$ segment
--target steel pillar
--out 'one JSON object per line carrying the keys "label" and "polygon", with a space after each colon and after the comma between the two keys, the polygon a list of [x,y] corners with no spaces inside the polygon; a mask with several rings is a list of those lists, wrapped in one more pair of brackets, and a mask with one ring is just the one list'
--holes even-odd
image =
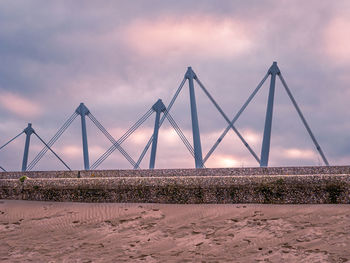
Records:
{"label": "steel pillar", "polygon": [[27,170],[27,166],[29,151],[30,142],[30,138],[32,134],[33,132],[34,134],[34,129],[32,128],[32,124],[30,123],[28,123],[28,125],[24,130],[23,132],[26,134],[26,137],[24,151],[22,165],[22,171],[26,171]]}
{"label": "steel pillar", "polygon": [[280,71],[277,65],[277,62],[273,62],[273,64],[270,68],[268,72],[269,75],[271,75],[270,87],[269,91],[268,102],[267,106],[265,122],[263,140],[262,146],[261,155],[260,167],[267,167],[268,165],[269,153],[270,149],[271,129],[272,125],[273,109],[274,98],[275,88],[276,75],[280,75]]}
{"label": "steel pillar", "polygon": [[161,99],[159,99],[152,107],[152,108],[156,113],[155,123],[154,128],[152,144],[151,153],[149,169],[154,169],[155,165],[156,154],[158,137],[159,129],[160,123],[159,125],[160,118],[160,114],[166,110],[166,108]]}
{"label": "steel pillar", "polygon": [[84,104],[85,103],[80,103],[79,107],[76,109],[76,113],[78,113],[81,117],[82,136],[83,152],[84,164],[84,168],[85,170],[89,170],[89,160],[88,145],[87,136],[86,125],[86,121],[85,116],[89,114],[90,113],[88,109]]}
{"label": "steel pillar", "polygon": [[193,138],[194,149],[195,159],[195,167],[198,168],[203,168],[202,150],[201,147],[200,134],[198,120],[197,110],[195,97],[194,84],[193,80],[198,78],[197,77],[196,75],[193,71],[191,67],[188,67],[185,77],[189,82],[190,101],[191,109],[192,128]]}

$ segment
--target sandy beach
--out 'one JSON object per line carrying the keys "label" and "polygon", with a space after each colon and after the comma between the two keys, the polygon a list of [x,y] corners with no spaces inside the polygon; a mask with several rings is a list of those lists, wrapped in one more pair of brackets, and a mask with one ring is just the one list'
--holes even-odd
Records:
{"label": "sandy beach", "polygon": [[160,204],[72,203],[23,201],[0,200],[0,262],[133,262],[137,261],[152,262],[326,262],[350,262],[350,205],[261,205],[243,204],[221,205],[178,205]]}

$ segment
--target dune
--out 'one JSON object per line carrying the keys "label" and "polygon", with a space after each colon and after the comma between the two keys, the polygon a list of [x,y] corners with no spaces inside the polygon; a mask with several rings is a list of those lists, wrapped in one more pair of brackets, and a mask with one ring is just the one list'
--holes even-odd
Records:
{"label": "dune", "polygon": [[248,204],[204,204],[182,205],[178,204],[86,203],[0,200],[0,262],[7,262],[171,262],[350,262],[350,205],[288,205]]}

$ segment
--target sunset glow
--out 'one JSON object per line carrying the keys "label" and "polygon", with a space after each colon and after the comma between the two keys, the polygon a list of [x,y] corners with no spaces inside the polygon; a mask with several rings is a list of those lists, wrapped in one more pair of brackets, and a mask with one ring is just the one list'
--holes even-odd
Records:
{"label": "sunset glow", "polygon": [[222,58],[227,57],[232,57],[243,54],[251,49],[254,42],[252,34],[247,26],[240,22],[232,19],[207,16],[195,16],[179,21],[176,17],[162,17],[152,21],[146,20],[137,20],[129,25],[125,31],[125,40],[130,47],[143,56],[151,56],[178,55],[205,56]]}

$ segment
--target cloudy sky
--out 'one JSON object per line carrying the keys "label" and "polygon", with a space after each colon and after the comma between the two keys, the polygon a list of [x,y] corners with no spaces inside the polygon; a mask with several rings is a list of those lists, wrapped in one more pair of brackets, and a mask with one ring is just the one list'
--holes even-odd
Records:
{"label": "cloudy sky", "polygon": [[[0,146],[21,132],[30,121],[41,138],[48,141],[75,110],[80,102],[84,102],[91,112],[117,140],[160,98],[167,106],[183,78],[187,67],[191,65],[198,77],[229,117],[233,117],[267,72],[273,61],[277,61],[284,77],[330,163],[334,165],[348,164],[350,159],[350,23],[350,1],[270,1],[266,0],[234,1],[151,0],[147,1],[28,1],[1,0],[0,8]],[[298,165],[319,165],[323,163],[281,84],[277,80],[269,166]],[[260,156],[269,84],[269,79],[235,125],[254,150]],[[156,168],[194,167],[194,161],[169,124],[165,121],[160,131]],[[205,155],[226,127],[226,123],[197,85],[195,88],[203,153]],[[249,167],[259,165],[231,130],[208,161],[205,167]],[[82,169],[83,165],[80,119],[78,117],[53,147],[72,169]],[[192,139],[188,84],[186,83],[170,113],[192,144]],[[154,119],[153,115],[122,146],[136,161],[153,131]],[[0,151],[0,165],[8,170],[20,170],[25,137],[24,135]],[[91,164],[109,148],[110,144],[88,118],[88,139]],[[117,150],[98,169],[132,168]],[[64,169],[51,153],[47,153],[33,170]],[[33,136],[30,150],[29,163],[43,147]],[[149,151],[140,167],[148,168]]]}

